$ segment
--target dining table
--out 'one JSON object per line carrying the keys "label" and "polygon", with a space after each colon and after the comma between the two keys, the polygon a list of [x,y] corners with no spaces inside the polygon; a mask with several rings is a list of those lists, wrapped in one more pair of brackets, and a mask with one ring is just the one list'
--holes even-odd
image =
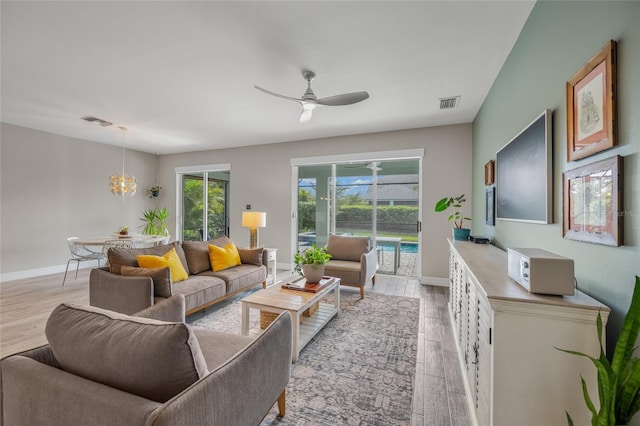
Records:
{"label": "dining table", "polygon": [[161,244],[167,237],[159,235],[129,234],[125,236],[118,234],[113,234],[109,235],[106,235],[94,237],[83,238],[81,237],[74,241],[75,245],[86,246],[105,246],[106,241],[121,240],[130,240],[135,247],[147,247]]}

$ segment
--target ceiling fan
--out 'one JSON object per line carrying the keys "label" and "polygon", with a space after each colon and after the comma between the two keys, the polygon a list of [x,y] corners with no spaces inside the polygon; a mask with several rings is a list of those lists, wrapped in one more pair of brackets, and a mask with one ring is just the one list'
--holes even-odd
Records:
{"label": "ceiling fan", "polygon": [[271,95],[300,103],[303,109],[300,118],[300,124],[310,120],[314,109],[318,106],[340,106],[354,104],[360,102],[369,98],[369,94],[365,91],[338,95],[318,99],[311,88],[311,83],[315,77],[315,73],[311,71],[305,70],[302,73],[303,78],[307,81],[308,87],[303,96],[299,99],[278,94],[262,88],[258,86],[253,86],[257,89]]}

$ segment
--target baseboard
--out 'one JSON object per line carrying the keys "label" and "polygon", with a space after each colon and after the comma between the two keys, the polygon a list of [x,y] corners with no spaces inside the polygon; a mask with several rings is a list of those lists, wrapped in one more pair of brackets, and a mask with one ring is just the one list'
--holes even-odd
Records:
{"label": "baseboard", "polygon": [[[41,268],[19,271],[0,274],[0,283],[14,280],[31,278],[58,273],[63,273],[65,270],[67,265],[66,264],[52,266]],[[98,267],[98,261],[88,261],[86,262],[81,262],[80,269],[93,268]],[[75,276],[75,262],[69,266],[69,274],[73,273]]]}
{"label": "baseboard", "polygon": [[420,278],[420,283],[423,285],[431,285],[436,286],[449,287],[449,280],[450,279],[446,278],[424,276]]}

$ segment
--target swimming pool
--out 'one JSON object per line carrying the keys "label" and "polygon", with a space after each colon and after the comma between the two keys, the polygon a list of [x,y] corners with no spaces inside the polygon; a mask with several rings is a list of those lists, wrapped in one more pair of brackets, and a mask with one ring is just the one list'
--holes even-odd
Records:
{"label": "swimming pool", "polygon": [[[418,254],[418,243],[401,242],[400,252],[403,253]],[[379,244],[377,247],[383,251],[388,252],[386,251],[393,252],[396,246],[388,244]]]}
{"label": "swimming pool", "polygon": [[[311,233],[307,233],[305,234],[299,234],[299,245],[302,249],[302,247],[309,247],[316,242],[316,235]],[[401,242],[400,246],[400,253],[418,254],[418,243],[408,242]],[[393,252],[395,249],[395,245],[391,244],[379,244],[378,246],[382,251],[389,252]]]}

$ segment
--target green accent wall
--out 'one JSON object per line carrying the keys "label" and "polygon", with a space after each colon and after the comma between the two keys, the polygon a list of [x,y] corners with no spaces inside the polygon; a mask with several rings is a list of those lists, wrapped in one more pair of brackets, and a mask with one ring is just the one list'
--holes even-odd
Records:
{"label": "green accent wall", "polygon": [[[617,2],[539,1],[533,9],[529,18],[473,123],[473,234],[491,236],[498,247],[530,247],[541,248],[574,259],[578,288],[613,308],[607,329],[609,351],[619,332],[623,316],[629,305],[636,275],[640,273],[640,1]],[[553,224],[548,225],[498,220],[495,227],[485,224],[485,201],[484,164],[496,156],[497,152],[545,109],[551,109],[553,114]],[[578,161],[567,163],[565,83],[611,39],[618,41],[618,146]],[[562,172],[615,155],[624,156],[623,198],[624,246],[612,247],[563,239],[562,214]]]}

